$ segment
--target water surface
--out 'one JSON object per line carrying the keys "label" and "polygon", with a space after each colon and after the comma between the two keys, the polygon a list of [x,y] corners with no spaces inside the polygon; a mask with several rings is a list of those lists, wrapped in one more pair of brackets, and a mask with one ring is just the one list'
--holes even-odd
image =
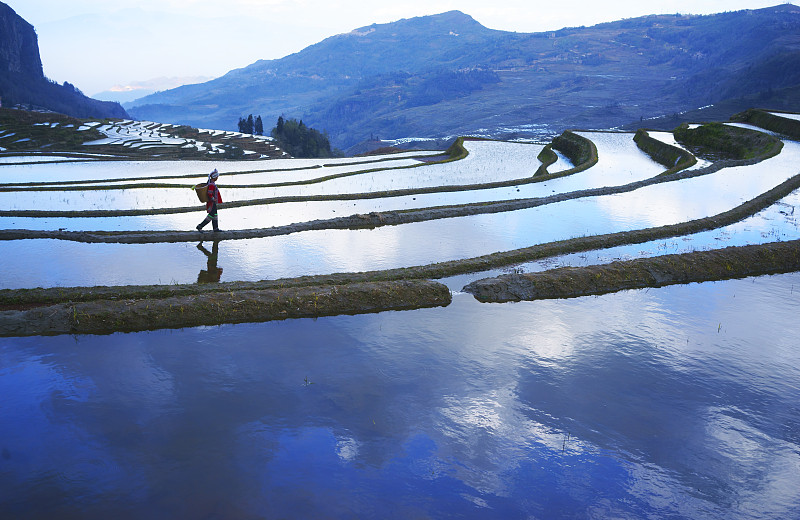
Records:
{"label": "water surface", "polygon": [[800,311],[800,274],[689,285],[567,300],[484,305],[461,293],[448,308],[129,334],[0,339],[0,516],[12,518],[336,518],[637,519],[642,518],[795,519],[800,506],[800,354],[797,316]]}

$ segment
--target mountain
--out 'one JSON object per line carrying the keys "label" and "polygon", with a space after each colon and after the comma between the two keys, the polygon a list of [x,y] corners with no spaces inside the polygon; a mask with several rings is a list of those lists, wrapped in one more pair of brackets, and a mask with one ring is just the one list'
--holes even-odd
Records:
{"label": "mountain", "polygon": [[125,110],[117,103],[104,102],[88,98],[66,81],[62,86],[45,78],[39,52],[37,36],[33,26],[28,23],[6,4],[0,2],[0,98],[4,106],[22,105],[42,108],[76,117],[127,117]]}
{"label": "mountain", "polygon": [[116,101],[122,103],[132,101],[159,91],[172,89],[182,85],[199,83],[208,81],[214,78],[203,76],[187,76],[185,77],[160,77],[142,81],[134,81],[124,85],[115,85],[108,90],[93,94],[92,97],[99,100],[110,101]]}
{"label": "mountain", "polygon": [[515,33],[487,29],[467,15],[457,11],[365,27],[324,40],[301,51],[278,60],[260,61],[206,83],[181,87],[142,98],[128,105],[133,117],[207,127],[232,128],[243,114],[260,114],[268,122],[282,115],[303,120],[307,125],[328,131],[333,145],[343,149],[370,138],[434,137],[473,133],[495,135],[553,133],[569,127],[606,128],[764,92],[791,92],[800,86],[800,8],[787,4],[769,8],[708,15],[655,15],[596,25],[541,33]]}

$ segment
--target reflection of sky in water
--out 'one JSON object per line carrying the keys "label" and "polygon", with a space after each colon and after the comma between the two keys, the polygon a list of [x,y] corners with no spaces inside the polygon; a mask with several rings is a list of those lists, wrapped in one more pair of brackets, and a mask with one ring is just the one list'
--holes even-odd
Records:
{"label": "reflection of sky in water", "polygon": [[[224,269],[222,280],[255,280],[346,271],[358,271],[427,264],[450,259],[465,258],[578,236],[668,224],[719,213],[763,192],[794,173],[791,160],[800,145],[787,142],[787,153],[754,166],[724,169],[712,175],[652,186],[621,195],[583,198],[531,209],[498,214],[479,215],[362,230],[323,230],[252,240],[223,241],[220,246],[219,265]],[[191,243],[163,244],[86,244],[47,240],[7,241],[3,247],[6,252],[4,288],[16,287],[161,283],[193,283],[200,270],[205,268],[205,260]],[[658,249],[660,241],[648,247],[636,245],[620,249],[620,255],[637,255],[639,251],[650,249],[656,254],[681,252],[688,247],[699,249],[798,237],[797,215],[782,215],[798,205],[795,193],[767,212],[716,232],[701,233],[691,242],[672,240],[681,247]],[[193,225],[202,215],[191,215],[185,222],[186,227]],[[598,258],[615,257],[616,253],[600,252]],[[220,218],[224,228],[224,213]]]}
{"label": "reflection of sky in water", "polygon": [[[365,200],[285,203],[239,208],[224,208],[225,228],[242,229],[277,226],[298,222],[364,213],[523,198],[538,197],[582,189],[627,183],[657,175],[663,169],[638,150],[630,134],[586,133],[596,143],[602,162],[587,171],[550,181],[502,188],[416,195]],[[465,179],[464,170],[478,169],[484,176],[488,170],[495,176],[499,167],[506,167],[501,178],[529,175],[531,161],[536,159],[527,153],[541,149],[528,144],[488,142],[466,142],[472,152],[465,160],[441,165],[432,165],[410,170],[400,170],[391,174],[402,176],[404,183],[422,185],[448,184],[442,179]],[[67,218],[49,219],[27,218],[0,218],[4,228],[20,229],[117,230],[157,230],[190,229],[196,224],[197,214],[173,214],[141,217],[105,218]],[[29,204],[28,195],[43,199],[40,207],[74,210],[75,204],[94,205],[96,196],[105,198],[102,204],[117,204],[121,191],[94,194],[77,192],[40,192],[36,195],[28,194],[21,198],[8,196],[11,204]],[[221,184],[225,200],[233,200],[237,196],[246,198],[299,192],[296,188],[252,190],[228,190]],[[184,190],[181,205],[197,204],[192,191]],[[554,173],[570,165],[559,155],[559,161],[548,169]],[[361,183],[359,175],[343,181]],[[350,191],[363,191],[363,186],[350,186]],[[126,190],[126,196],[143,190]],[[133,206],[133,201],[127,201],[126,207]],[[147,190],[155,195],[160,190]],[[160,206],[151,200],[148,205]],[[81,202],[88,195],[89,201]]]}
{"label": "reflection of sky in water", "polygon": [[789,119],[800,120],[800,114],[788,113],[780,113],[774,112],[770,114],[777,116]]}
{"label": "reflection of sky in water", "polygon": [[[719,213],[752,198],[796,173],[800,144],[788,141],[781,155],[753,166],[728,168],[707,176],[650,186],[620,195],[583,198],[520,211],[437,220],[365,230],[323,230],[259,239],[221,242],[218,265],[224,269],[222,280],[255,280],[334,272],[372,270],[424,264],[470,257],[568,238],[669,224]],[[44,286],[193,283],[207,262],[192,243],[160,244],[87,244],[50,240],[5,241],[5,272],[0,287],[10,288]],[[682,247],[658,249],[656,245],[620,248],[618,255],[638,255],[647,250],[653,254],[789,238],[798,236],[796,215],[781,215],[797,205],[792,197],[773,207],[772,217],[755,217],[742,223],[676,243]],[[367,212],[371,206],[357,200],[351,208],[350,203],[290,204],[220,212],[221,228],[226,229],[229,220],[239,218],[243,227],[255,228],[295,221]],[[121,222],[135,229],[156,227],[190,229],[203,218],[203,212],[187,214],[107,220],[109,229],[123,229]],[[3,217],[3,228],[24,227],[34,221],[48,229],[58,229],[67,219],[23,219]],[[600,151],[610,142],[624,149],[633,141],[620,139],[620,134],[599,134],[609,140],[597,139]],[[399,205],[416,203],[412,196],[388,200]],[[594,253],[597,261],[618,256],[613,252]],[[558,186],[554,180],[535,187],[543,191]],[[590,253],[578,258],[588,262]]]}
{"label": "reflection of sky in water", "polygon": [[[321,195],[369,192],[449,185],[474,184],[529,177],[536,171],[541,145],[487,141],[468,141],[465,145],[471,153],[465,159],[445,164],[433,164],[417,168],[379,171],[330,180],[310,185],[269,188],[225,188],[225,181],[236,184],[259,183],[308,179],[371,167],[379,168],[417,164],[409,159],[355,166],[320,168],[298,172],[271,172],[221,177],[220,184],[225,200],[230,201],[282,196]],[[435,194],[421,199],[414,207],[421,207],[424,199],[430,205],[453,204],[465,201],[474,202],[538,196],[587,188],[622,184],[650,177],[663,170],[638,149],[629,134],[617,134],[589,132],[583,134],[596,142],[601,160],[598,165],[581,174],[511,189],[481,190],[460,194]],[[56,192],[41,191],[0,193],[0,203],[9,209],[26,209],[43,208],[76,211],[84,209],[140,209],[195,205],[194,192],[187,188],[205,178],[185,179],[186,191],[175,188],[150,188],[119,190]],[[569,168],[568,162],[560,154],[558,162],[548,168],[551,174]],[[372,208],[381,207],[379,200],[368,202]],[[121,170],[114,176],[125,176],[129,171]],[[71,171],[65,171],[62,177],[67,178]],[[23,171],[17,179],[25,178]]]}
{"label": "reflection of sky in water", "polygon": [[[179,161],[125,161],[61,164],[48,164],[0,167],[0,183],[75,181],[88,181],[102,179],[127,178],[142,178],[196,174],[202,177],[215,168],[222,174],[233,172],[298,168],[363,162],[368,163],[374,162],[376,158],[374,157],[313,159],[273,159],[257,161],[195,161],[191,160]],[[439,153],[437,152],[404,152],[390,157],[398,158]]]}
{"label": "reflection of sky in water", "polygon": [[567,300],[481,305],[468,295],[457,295],[448,308],[106,336],[0,339],[0,384],[4,420],[0,422],[0,512],[4,516],[105,518],[112,509],[115,518],[202,517],[212,511],[219,517],[318,518],[711,518],[716,519],[791,518],[800,506],[800,449],[798,445],[800,356],[796,343],[800,275],[792,274],[743,280],[689,285]]}
{"label": "reflection of sky in water", "polygon": [[[653,138],[661,141],[669,145],[688,151],[687,149],[675,140],[674,135],[670,132],[649,131],[648,134]],[[697,163],[686,170],[694,170],[709,166],[713,163],[712,162],[696,156]]]}
{"label": "reflection of sky in water", "polygon": [[[465,185],[523,178],[533,175],[540,163],[536,157],[544,146],[529,144],[475,141],[469,143],[468,148],[475,151],[460,161],[441,164],[431,164],[423,167],[394,170],[383,170],[333,179],[314,184],[271,188],[226,188],[222,175],[219,185],[225,200],[230,201],[282,196],[323,195],[369,192],[449,185]],[[191,179],[186,181],[187,189],[171,188],[152,188],[67,192],[30,191],[22,192],[0,192],[0,205],[10,209],[28,209],[44,207],[55,210],[108,209],[142,209],[197,205]],[[317,169],[312,177],[319,177],[323,170]],[[380,168],[382,163],[371,163],[372,167]],[[414,164],[413,160],[406,160],[403,164]],[[364,167],[351,166],[353,171]]]}
{"label": "reflection of sky in water", "polygon": [[[419,160],[408,158],[394,158],[394,159],[366,163],[362,161],[357,164],[338,165],[322,164],[312,167],[308,167],[286,170],[258,171],[254,168],[248,168],[246,164],[241,166],[241,172],[223,174],[218,182],[227,185],[247,185],[314,180],[328,176],[355,172],[369,169],[390,168],[420,164]],[[207,181],[208,172],[200,172],[196,178],[166,179],[147,177],[137,180],[104,181],[95,183],[82,183],[78,186],[89,188],[94,185],[111,186],[118,184],[133,184],[150,183],[173,184],[184,184],[188,186]]]}
{"label": "reflection of sky in water", "polygon": [[657,240],[641,243],[552,257],[480,273],[454,276],[443,280],[452,290],[459,291],[466,284],[477,279],[504,274],[510,272],[535,272],[558,267],[596,265],[616,261],[670,254],[676,254],[734,246],[800,239],[800,191],[795,191],[777,203],[739,222],[713,230],[683,236]]}
{"label": "reflection of sky in water", "polygon": [[727,122],[726,125],[736,127],[748,129],[764,133],[770,135],[777,136],[781,135],[776,132],[771,131],[757,126],[745,123]]}

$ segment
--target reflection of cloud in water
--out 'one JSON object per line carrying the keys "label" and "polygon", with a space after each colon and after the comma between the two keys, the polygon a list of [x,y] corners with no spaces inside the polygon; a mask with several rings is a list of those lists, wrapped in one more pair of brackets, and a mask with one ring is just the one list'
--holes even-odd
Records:
{"label": "reflection of cloud in water", "polygon": [[336,448],[338,456],[345,462],[354,462],[359,452],[359,444],[354,438],[339,438],[337,442]]}
{"label": "reflection of cloud in water", "polygon": [[598,197],[600,207],[609,213],[615,220],[625,222],[643,222],[650,226],[656,226],[705,217],[725,211],[774,187],[797,173],[796,165],[800,159],[800,144],[786,141],[782,154],[754,165],[725,168],[715,173],[694,178],[648,186],[632,192],[608,197]]}
{"label": "reflection of cloud in water", "polygon": [[740,418],[747,415],[734,408],[724,408],[710,407],[707,414],[706,437],[708,446],[718,457],[708,459],[709,466],[703,469],[713,475],[724,475],[735,481],[727,483],[739,489],[734,507],[737,514],[746,517],[761,517],[765,515],[774,518],[789,518],[800,509],[800,492],[796,487],[800,474],[800,456],[797,445],[770,436]]}

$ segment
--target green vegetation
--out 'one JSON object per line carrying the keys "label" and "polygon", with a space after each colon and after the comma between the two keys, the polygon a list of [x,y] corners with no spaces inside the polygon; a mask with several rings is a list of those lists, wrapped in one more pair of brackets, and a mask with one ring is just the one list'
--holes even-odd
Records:
{"label": "green vegetation", "polygon": [[[104,138],[103,134],[94,129],[80,131],[76,130],[83,125],[84,121],[73,117],[55,113],[44,113],[4,108],[0,108],[0,131],[9,134],[14,133],[13,137],[7,138],[0,138],[0,146],[11,152],[19,152],[31,150],[45,150],[49,148],[54,150],[70,152],[85,152],[84,142]],[[50,127],[54,123],[58,124],[54,127]]]}
{"label": "green vegetation", "polygon": [[793,139],[800,139],[800,121],[775,115],[764,110],[756,109],[750,109],[730,117],[731,121],[749,123],[762,128],[788,136]]}
{"label": "green vegetation", "polygon": [[249,114],[247,118],[239,118],[238,124],[238,128],[239,132],[247,134],[259,135],[263,135],[263,122],[261,116],[259,115],[254,119],[252,114]]}
{"label": "green vegetation", "polygon": [[567,130],[560,135],[553,139],[551,147],[561,152],[576,166],[588,163],[593,160],[596,164],[597,158],[597,150],[593,143],[589,140],[571,131]]}
{"label": "green vegetation", "polygon": [[343,155],[339,152],[333,153],[328,137],[317,130],[306,126],[303,122],[294,119],[284,120],[283,116],[279,116],[276,126],[271,132],[272,137],[276,139],[281,149],[296,158],[326,158]]}
{"label": "green vegetation", "polygon": [[543,149],[537,157],[542,163],[533,176],[549,175],[548,174],[547,168],[558,160],[558,156],[552,149],[553,145],[548,143]]}
{"label": "green vegetation", "polygon": [[446,154],[449,155],[449,161],[459,160],[468,157],[468,152],[464,146],[464,137],[460,137],[446,150]]}
{"label": "green vegetation", "polygon": [[668,168],[662,175],[668,175],[690,167],[696,164],[697,160],[691,153],[653,138],[643,129],[638,129],[634,137],[634,140],[639,148],[650,156],[652,159]]}
{"label": "green vegetation", "polygon": [[707,123],[692,130],[686,123],[675,129],[673,133],[677,140],[700,155],[715,157],[735,159],[750,159],[768,154],[772,151],[778,152],[782,143],[776,138],[767,134],[743,128],[734,127],[720,123]]}

